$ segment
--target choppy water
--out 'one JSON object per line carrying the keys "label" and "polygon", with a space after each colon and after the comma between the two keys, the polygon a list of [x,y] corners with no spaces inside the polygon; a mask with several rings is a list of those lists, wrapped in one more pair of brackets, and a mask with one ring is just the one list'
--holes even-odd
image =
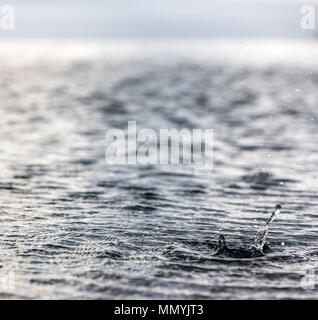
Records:
{"label": "choppy water", "polygon": [[[218,299],[317,298],[318,281],[313,277],[318,267],[317,123],[318,119],[318,45],[313,43],[255,42],[245,41],[175,44],[92,43],[94,42],[0,42],[0,178],[1,204],[0,243],[0,279],[13,274],[15,280],[9,285],[1,281],[0,294],[1,298],[75,298]],[[214,170],[212,176],[195,176],[188,167],[140,166],[107,166],[104,161],[104,139],[106,128],[126,128],[128,120],[136,120],[139,127],[155,128],[214,128]],[[249,247],[257,230],[264,224],[276,203],[282,203],[282,211],[269,232],[268,239],[274,252],[255,259],[242,259],[215,257],[210,254],[210,245],[216,242],[220,229],[232,248]],[[305,272],[311,275],[310,289],[303,289]]]}

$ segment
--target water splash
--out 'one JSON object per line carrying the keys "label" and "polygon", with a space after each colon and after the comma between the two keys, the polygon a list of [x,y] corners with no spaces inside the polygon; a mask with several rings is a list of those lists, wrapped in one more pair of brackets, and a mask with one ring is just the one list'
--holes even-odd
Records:
{"label": "water splash", "polygon": [[266,241],[269,229],[269,228],[273,222],[280,212],[281,206],[282,205],[277,204],[274,211],[263,227],[261,227],[258,231],[252,244],[250,247],[250,250],[254,250],[258,251],[263,252],[264,246],[266,245]]}
{"label": "water splash", "polygon": [[246,249],[233,249],[228,247],[226,243],[225,238],[222,233],[219,235],[218,242],[211,252],[211,254],[217,256],[224,255],[236,258],[253,258],[262,256],[266,253],[272,251],[266,242],[267,237],[269,228],[279,213],[282,205],[277,204],[274,211],[263,227],[259,229],[252,244]]}

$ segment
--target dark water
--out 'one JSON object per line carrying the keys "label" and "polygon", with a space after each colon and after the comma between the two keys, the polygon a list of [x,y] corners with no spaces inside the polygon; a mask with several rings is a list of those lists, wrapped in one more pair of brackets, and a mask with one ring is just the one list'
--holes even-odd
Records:
{"label": "dark water", "polygon": [[[244,42],[143,45],[126,44],[26,42],[21,43],[0,43],[0,122],[0,187],[1,195],[0,252],[0,277],[14,271],[14,287],[0,286],[0,297],[19,298],[81,298],[212,299],[317,298],[315,278],[310,288],[303,287],[304,275],[318,268],[317,124],[318,78],[318,45],[309,43]],[[142,128],[212,128],[214,132],[214,170],[211,176],[196,176],[187,166],[106,166],[104,159],[104,138],[106,130],[113,127],[125,129],[132,119]],[[249,247],[257,230],[262,226],[277,203],[282,203],[282,211],[270,230],[268,240],[274,252],[258,258],[240,259],[211,256],[209,247],[215,242],[221,230],[232,248]]]}

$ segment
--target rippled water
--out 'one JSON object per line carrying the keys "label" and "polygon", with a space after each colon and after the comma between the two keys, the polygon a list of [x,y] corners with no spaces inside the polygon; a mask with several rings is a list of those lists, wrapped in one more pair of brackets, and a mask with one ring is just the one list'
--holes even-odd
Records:
{"label": "rippled water", "polygon": [[[23,41],[0,43],[0,122],[1,221],[0,228],[0,276],[14,275],[13,286],[0,285],[0,296],[12,298],[74,298],[219,299],[316,298],[318,280],[314,279],[309,289],[304,287],[304,274],[313,274],[318,267],[317,223],[318,213],[317,177],[318,153],[317,149],[318,43],[250,41],[143,44],[121,43]],[[106,130],[112,127],[126,129],[128,120],[136,120],[139,128],[214,128],[214,170],[211,176],[197,176],[186,166],[106,166],[104,159],[104,138]],[[209,253],[221,230],[231,248],[247,248],[277,203],[282,203],[282,211],[269,232],[268,239],[273,252],[259,258],[243,259],[215,257]]]}

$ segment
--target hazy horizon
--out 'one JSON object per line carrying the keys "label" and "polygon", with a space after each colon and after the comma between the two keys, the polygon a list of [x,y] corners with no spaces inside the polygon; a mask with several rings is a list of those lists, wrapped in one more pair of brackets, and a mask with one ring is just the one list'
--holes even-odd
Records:
{"label": "hazy horizon", "polygon": [[317,1],[278,0],[261,0],[256,2],[240,0],[217,0],[212,3],[207,0],[170,1],[166,0],[149,2],[145,0],[136,0],[132,3],[126,0],[114,0],[104,1],[94,0],[89,3],[82,1],[70,1],[66,4],[59,0],[53,3],[46,1],[30,0],[32,1],[19,0],[6,3],[15,7],[16,13],[16,29],[9,31],[0,30],[0,38],[92,38],[115,39],[166,39],[183,38],[264,37],[295,38],[304,38],[313,36],[315,31],[301,29],[300,24],[301,15],[300,10],[301,6],[307,4],[317,4]]}

